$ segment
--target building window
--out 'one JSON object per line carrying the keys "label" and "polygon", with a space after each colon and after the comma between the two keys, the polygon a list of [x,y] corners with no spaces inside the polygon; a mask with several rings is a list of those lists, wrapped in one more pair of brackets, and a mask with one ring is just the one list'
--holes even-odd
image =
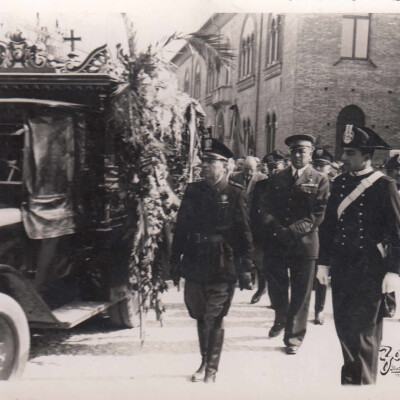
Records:
{"label": "building window", "polygon": [[247,151],[247,155],[255,155],[255,140],[253,130],[251,124],[251,122],[249,118],[245,118],[243,121],[243,132],[245,148]]}
{"label": "building window", "polygon": [[273,112],[272,117],[268,114],[267,113],[266,120],[265,128],[266,136],[266,151],[267,153],[271,153],[275,148],[276,125],[276,114],[274,113]]}
{"label": "building window", "polygon": [[217,136],[220,141],[223,141],[224,139],[225,134],[224,123],[224,116],[222,112],[218,115],[217,124]]}
{"label": "building window", "polygon": [[249,17],[246,20],[241,39],[240,53],[239,62],[239,77],[243,78],[254,73],[255,42],[254,25],[253,18]]}
{"label": "building window", "polygon": [[367,59],[368,57],[369,34],[370,16],[368,15],[360,16],[348,15],[343,16],[342,29],[342,35],[341,56],[342,58],[363,59]]}
{"label": "building window", "polygon": [[194,94],[194,98],[199,99],[201,94],[201,70],[200,65],[198,62],[195,69]]}
{"label": "building window", "polygon": [[190,88],[190,84],[189,69],[187,69],[185,74],[184,83],[184,92],[188,93],[189,95]]}
{"label": "building window", "polygon": [[281,50],[280,52],[282,37],[282,20],[280,15],[276,18],[272,19],[270,27],[268,34],[267,47],[268,45],[267,52],[267,57],[266,59],[267,65],[271,65],[281,61]]}

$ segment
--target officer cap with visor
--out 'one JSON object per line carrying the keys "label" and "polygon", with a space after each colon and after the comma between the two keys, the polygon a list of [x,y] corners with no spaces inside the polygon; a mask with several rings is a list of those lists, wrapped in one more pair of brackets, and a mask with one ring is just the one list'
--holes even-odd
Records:
{"label": "officer cap with visor", "polygon": [[267,154],[263,157],[262,162],[269,165],[275,165],[276,163],[283,162],[285,155],[278,150],[276,150],[272,152]]}
{"label": "officer cap with visor", "polygon": [[217,160],[226,161],[234,156],[231,150],[221,142],[216,139],[212,138],[204,138],[201,145],[202,154],[201,159],[204,160]]}
{"label": "officer cap with visor", "polygon": [[312,161],[314,162],[318,162],[326,164],[332,165],[333,161],[333,157],[326,149],[322,148],[316,148],[313,153],[312,157]]}
{"label": "officer cap with visor", "polygon": [[315,141],[315,137],[311,135],[307,134],[298,134],[287,137],[285,140],[285,144],[289,147],[290,151],[291,151],[304,148],[314,148]]}
{"label": "officer cap with visor", "polygon": [[358,127],[351,125],[346,125],[346,127],[342,138],[341,147],[344,148],[350,148],[370,150],[381,149],[390,150],[391,146],[384,141],[378,134],[371,129],[366,127]]}

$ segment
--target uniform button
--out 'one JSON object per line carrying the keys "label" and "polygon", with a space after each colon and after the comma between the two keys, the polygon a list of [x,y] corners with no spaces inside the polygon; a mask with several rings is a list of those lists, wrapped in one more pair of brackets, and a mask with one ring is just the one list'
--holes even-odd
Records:
{"label": "uniform button", "polygon": [[359,213],[360,216],[364,215],[362,214],[364,213]]}
{"label": "uniform button", "polygon": [[345,188],[345,185],[342,185],[342,188]]}
{"label": "uniform button", "polygon": [[363,231],[363,228],[360,228],[360,231]]}
{"label": "uniform button", "polygon": [[365,196],[364,192],[362,195],[361,193],[361,197],[364,197]]}
{"label": "uniform button", "polygon": [[363,203],[360,203],[360,206],[363,206]]}
{"label": "uniform button", "polygon": [[342,246],[344,246],[344,243],[341,243]]}
{"label": "uniform button", "polygon": [[363,249],[363,246],[360,246],[360,249]]}
{"label": "uniform button", "polygon": [[361,236],[360,235],[360,239],[363,239],[365,237]]}
{"label": "uniform button", "polygon": [[343,197],[345,195],[341,194],[340,193],[340,197]]}

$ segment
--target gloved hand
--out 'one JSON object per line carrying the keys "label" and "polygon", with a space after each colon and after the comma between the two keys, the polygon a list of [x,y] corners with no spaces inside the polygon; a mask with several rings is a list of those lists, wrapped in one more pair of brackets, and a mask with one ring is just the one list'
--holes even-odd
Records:
{"label": "gloved hand", "polygon": [[383,280],[382,285],[382,293],[390,293],[395,292],[399,285],[399,275],[395,273],[391,272],[387,272]]}
{"label": "gloved hand", "polygon": [[248,290],[252,290],[253,288],[252,281],[252,277],[250,272],[244,272],[239,275],[239,286],[240,290],[244,290],[242,289]]}
{"label": "gloved hand", "polygon": [[326,285],[327,287],[329,280],[329,266],[322,265],[318,265],[317,268],[317,270],[316,277],[321,285]]}
{"label": "gloved hand", "polygon": [[179,284],[181,276],[181,272],[180,257],[171,257],[170,262],[169,260],[170,268],[170,277],[174,284],[174,286],[179,286]]}

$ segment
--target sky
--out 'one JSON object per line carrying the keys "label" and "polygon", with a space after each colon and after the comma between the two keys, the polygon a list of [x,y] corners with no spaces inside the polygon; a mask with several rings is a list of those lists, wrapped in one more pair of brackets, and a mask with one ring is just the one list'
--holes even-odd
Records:
{"label": "sky", "polygon": [[[50,24],[55,24],[55,15],[64,29],[74,29],[74,34],[83,40],[76,45],[89,51],[107,42],[113,47],[119,42],[126,46],[126,37],[121,18],[121,12],[126,12],[134,24],[137,34],[137,50],[145,50],[148,45],[153,45],[175,32],[188,33],[198,30],[214,12],[400,12],[400,0],[394,0],[217,0],[40,0],[1,0],[2,8],[0,15],[0,21],[7,25],[15,24],[21,19],[30,20],[34,23],[38,11],[42,22],[46,21]],[[169,47],[170,54],[166,54],[169,59],[184,43],[178,42]]]}

